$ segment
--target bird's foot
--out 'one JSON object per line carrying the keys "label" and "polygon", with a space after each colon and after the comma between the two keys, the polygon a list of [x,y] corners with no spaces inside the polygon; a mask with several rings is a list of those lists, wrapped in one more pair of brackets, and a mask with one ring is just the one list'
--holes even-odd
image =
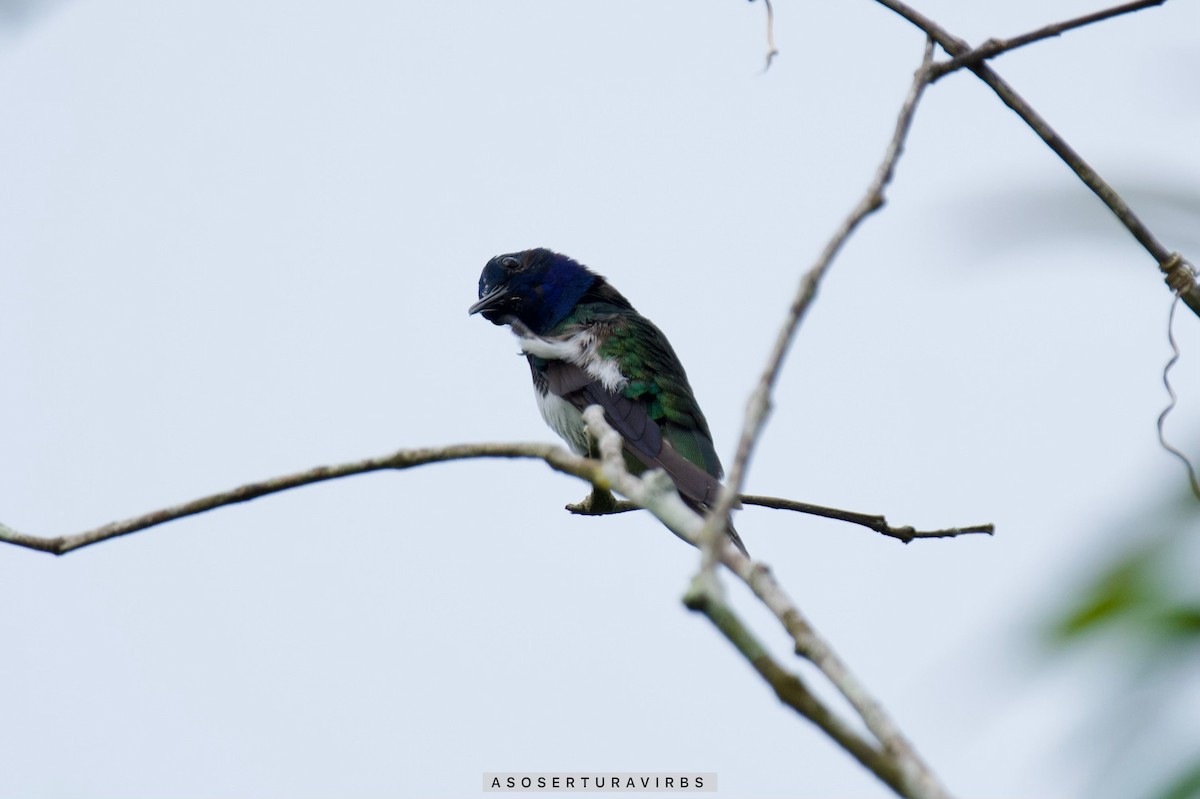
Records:
{"label": "bird's foot", "polygon": [[566,509],[572,513],[582,515],[603,515],[613,513],[618,503],[611,491],[594,487],[591,493],[580,502],[566,505]]}
{"label": "bird's foot", "polygon": [[617,500],[611,492],[605,489],[593,489],[592,493],[579,503],[569,504],[564,507],[571,513],[581,515],[607,515],[623,513],[641,509],[641,506],[627,500]]}

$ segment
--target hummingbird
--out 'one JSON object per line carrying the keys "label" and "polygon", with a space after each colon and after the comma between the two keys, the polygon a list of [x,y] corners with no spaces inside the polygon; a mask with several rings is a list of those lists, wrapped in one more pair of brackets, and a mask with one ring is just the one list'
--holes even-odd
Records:
{"label": "hummingbird", "polygon": [[[687,505],[702,514],[717,503],[723,472],[708,426],[683,367],[665,335],[604,278],[567,256],[542,247],[496,256],[488,261],[479,278],[478,299],[468,310],[498,325],[508,325],[516,334],[530,369],[538,406],[544,421],[580,456],[596,455],[581,412],[590,405],[600,405],[609,424],[622,436],[626,466],[633,475],[655,468],[664,470]],[[731,522],[727,522],[728,536],[743,554],[748,554]]]}

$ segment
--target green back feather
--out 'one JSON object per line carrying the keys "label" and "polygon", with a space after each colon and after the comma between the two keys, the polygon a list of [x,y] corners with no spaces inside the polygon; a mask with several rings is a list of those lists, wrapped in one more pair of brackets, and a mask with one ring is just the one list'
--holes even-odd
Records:
{"label": "green back feather", "polygon": [[696,400],[683,367],[665,335],[650,321],[636,312],[626,299],[601,278],[581,300],[573,312],[551,331],[551,335],[567,334],[581,325],[601,325],[603,332],[600,353],[602,357],[615,359],[621,372],[628,380],[623,394],[642,405],[660,428],[664,436],[681,455],[715,477],[722,477],[722,468],[714,447],[707,422]]}

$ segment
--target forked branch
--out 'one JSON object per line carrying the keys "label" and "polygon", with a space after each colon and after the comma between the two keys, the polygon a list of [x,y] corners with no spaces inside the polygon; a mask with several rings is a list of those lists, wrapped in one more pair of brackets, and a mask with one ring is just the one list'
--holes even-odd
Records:
{"label": "forked branch", "polygon": [[975,48],[954,57],[947,61],[933,65],[930,70],[930,83],[935,82],[945,75],[965,67],[970,67],[1009,51],[1049,38],[1056,37],[1068,31],[1119,16],[1163,4],[1167,0],[1136,0],[1069,20],[1050,24],[1024,34],[1006,39],[992,38]]}
{"label": "forked branch", "polygon": [[920,99],[928,83],[927,70],[932,60],[934,40],[928,39],[922,60],[900,110],[893,133],[876,173],[865,194],[835,232],[813,265],[802,277],[758,382],[749,399],[733,465],[719,502],[710,514],[702,548],[702,568],[711,570],[715,561],[716,542],[723,536],[722,527],[744,485],[747,469],[755,447],[762,434],[770,409],[772,392],[787,353],[803,318],[816,296],[820,283],[843,246],[864,219],[882,207],[885,201],[884,191],[892,179]]}
{"label": "forked branch", "polygon": [[[900,795],[917,799],[946,799],[949,795],[877,701],[854,676],[824,639],[818,634],[765,565],[750,560],[723,537],[714,548],[721,563],[748,586],[791,636],[796,654],[812,662],[850,704],[875,740],[871,742],[854,732],[849,724],[808,692],[800,678],[781,667],[766,652],[726,602],[715,569],[700,569],[683,599],[688,607],[704,613],[768,682],[782,701],[813,722]],[[592,406],[583,413],[590,432],[599,445],[604,482],[654,514],[668,529],[693,546],[707,545],[708,523],[683,503],[669,478],[662,471],[652,471],[638,479],[625,470],[621,437],[609,427],[599,406]]]}
{"label": "forked branch", "polygon": [[[953,57],[944,67],[934,67],[926,73],[933,81],[961,59],[959,66],[968,69],[992,89],[1009,108],[1014,111],[1108,208],[1152,257],[1167,277],[1167,284],[1200,317],[1200,284],[1196,281],[1194,269],[1187,259],[1163,245],[1119,194],[1041,115],[986,63],[985,59],[1011,48],[985,46],[975,49],[937,23],[900,0],[874,0],[915,25]],[[1117,15],[1110,10],[1043,28],[1012,40],[1023,44],[1057,34],[1044,32],[1060,28],[1059,32]],[[1133,3],[1115,8],[1118,13],[1127,13],[1167,2],[1161,2]]]}
{"label": "forked branch", "polygon": [[[50,537],[27,534],[0,523],[0,542],[58,555],[187,517],[303,486],[375,471],[401,470],[434,463],[459,460],[493,458],[542,460],[553,469],[600,486],[597,461],[576,456],[557,446],[538,443],[478,443],[400,450],[385,456],[314,468],[247,484],[74,534]],[[811,514],[860,525],[905,542],[920,538],[935,538],[974,533],[993,533],[991,524],[938,531],[917,531],[910,527],[891,527],[883,516],[836,509],[784,498],[747,495],[742,500],[747,504]],[[641,505],[621,500],[603,511],[591,510],[576,505],[568,506],[569,511],[586,515],[603,515],[642,509]]]}

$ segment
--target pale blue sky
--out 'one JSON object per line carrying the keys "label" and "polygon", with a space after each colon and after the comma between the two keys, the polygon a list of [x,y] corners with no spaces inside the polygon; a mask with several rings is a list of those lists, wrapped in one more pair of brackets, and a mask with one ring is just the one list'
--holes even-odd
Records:
{"label": "pale blue sky", "polygon": [[[466,314],[482,264],[499,251],[552,246],[601,271],[668,334],[683,360],[728,462],[749,390],[799,277],[872,176],[922,48],[920,34],[871,2],[777,3],[777,63],[763,76],[763,7],[742,2],[176,2],[73,0],[8,32],[0,50],[0,453],[0,521],[31,533],[69,533],[254,479],[410,446],[486,440],[549,440],[510,335]],[[585,487],[538,464],[474,462],[354,478],[215,512],[60,558],[0,548],[0,797],[473,796],[483,771],[716,770],[724,796],[886,796],[884,787],[779,703],[711,627],[679,603],[697,557],[645,515],[580,520],[562,511]],[[886,208],[846,247],[793,348],[747,489],[860,510],[927,528],[995,521],[997,537],[903,546],[851,527],[755,508],[740,513],[738,527],[954,791],[963,797],[1081,796],[1091,764],[1083,730],[1104,678],[1086,667],[1031,670],[1033,623],[1109,550],[1105,526],[1151,491],[1183,478],[1155,440],[1168,298],[1148,257],[984,86],[960,73],[929,91]],[[1169,245],[1200,253],[1196,209],[1200,130],[1200,5],[1183,1],[1005,56],[996,66],[1123,192]],[[1095,9],[1083,1],[971,3],[931,0],[920,8],[973,42]],[[1171,425],[1178,442],[1195,443],[1200,370],[1192,357],[1177,373],[1185,404]],[[735,587],[738,604],[785,659],[784,635]],[[1200,341],[1190,317],[1179,326],[1193,357]]]}

